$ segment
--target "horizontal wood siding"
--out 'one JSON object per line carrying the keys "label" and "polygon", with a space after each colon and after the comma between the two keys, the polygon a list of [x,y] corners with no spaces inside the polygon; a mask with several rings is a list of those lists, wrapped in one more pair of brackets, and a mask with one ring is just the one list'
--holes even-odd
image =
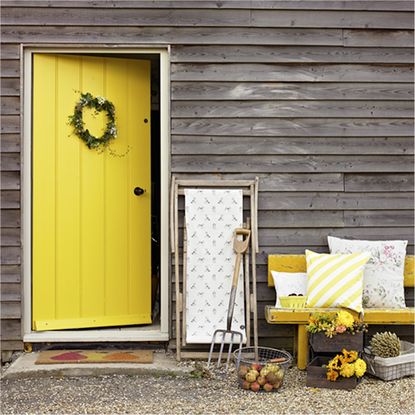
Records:
{"label": "horizontal wood siding", "polygon": [[[293,327],[270,327],[264,320],[264,305],[274,303],[275,292],[267,287],[267,255],[273,253],[302,253],[308,248],[321,252],[327,251],[326,235],[371,239],[409,239],[408,253],[414,252],[413,229],[413,109],[413,1],[407,1],[202,1],[167,1],[163,2],[82,0],[68,2],[3,0],[1,17],[1,152],[2,245],[1,256],[1,286],[2,350],[21,349],[21,216],[20,203],[21,135],[20,44],[61,44],[90,47],[97,45],[171,45],[171,172],[183,178],[260,178],[259,213],[258,297],[260,344],[292,348]],[[407,293],[407,303],[413,305],[413,291]],[[399,332],[410,336],[409,328],[402,328]]]}

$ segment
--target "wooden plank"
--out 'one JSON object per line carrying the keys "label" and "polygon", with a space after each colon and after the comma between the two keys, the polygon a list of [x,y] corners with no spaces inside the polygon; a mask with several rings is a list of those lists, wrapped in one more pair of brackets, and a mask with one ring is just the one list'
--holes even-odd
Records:
{"label": "wooden plank", "polygon": [[21,299],[21,292],[22,288],[20,283],[16,284],[17,283],[2,283],[0,288],[1,296],[1,302],[18,301],[22,300]]}
{"label": "wooden plank", "polygon": [[21,251],[20,247],[2,247],[1,251],[0,252],[1,261],[0,263],[3,265],[17,265],[21,263]]}
{"label": "wooden plank", "polygon": [[11,190],[2,190],[1,193],[1,206],[3,209],[7,209],[11,208],[12,209],[19,208],[20,206],[20,193],[19,191]]}
{"label": "wooden plank", "polygon": [[2,60],[1,71],[1,76],[5,78],[10,77],[15,78],[13,77],[18,77],[20,73],[20,65],[19,60],[4,60],[3,62]]}
{"label": "wooden plank", "polygon": [[20,229],[18,228],[1,228],[1,247],[7,247],[20,246]]}
{"label": "wooden plank", "polygon": [[[73,25],[86,26],[135,26],[211,26],[215,27],[230,26],[251,26],[250,10],[222,10],[162,9],[112,9],[110,14],[106,8],[97,8],[92,11],[84,8],[75,9],[69,8],[41,8],[32,6],[24,8],[4,8],[2,12],[1,21],[3,25],[45,25],[45,21],[54,26],[69,26]],[[406,16],[402,13],[402,21],[394,28],[405,28]],[[287,27],[286,23],[281,27]]]}
{"label": "wooden plank", "polygon": [[275,246],[294,246],[303,245],[305,248],[308,245],[314,245],[327,246],[327,235],[356,239],[375,240],[393,239],[408,240],[412,245],[414,240],[413,230],[409,227],[379,228],[372,227],[368,228],[322,228],[312,229],[308,228],[298,229],[291,229],[281,228],[277,230],[273,229],[262,229],[259,233],[259,239],[260,245]]}
{"label": "wooden plank", "polygon": [[19,44],[2,44],[0,51],[0,55],[2,60],[15,59],[19,59],[20,53],[20,49]]}
{"label": "wooden plank", "polygon": [[[207,101],[201,96],[198,100],[190,101],[172,101],[172,118],[211,118],[220,117],[239,118],[254,117],[258,118],[301,117],[334,117],[351,118],[355,117],[382,118],[411,118],[414,112],[414,105],[412,101],[341,101],[337,100],[323,101],[305,101],[301,100],[291,101],[251,101]],[[18,113],[18,101],[7,106],[8,113]],[[16,110],[10,109],[14,104]]]}
{"label": "wooden plank", "polygon": [[23,350],[23,342],[21,341],[10,341],[1,339],[1,350],[6,351],[18,351]]}
{"label": "wooden plank", "polygon": [[1,113],[5,115],[19,114],[20,110],[20,101],[19,97],[2,97],[1,102]]}
{"label": "wooden plank", "polygon": [[409,29],[413,27],[412,14],[408,12],[380,11],[349,11],[345,13],[341,11],[311,10],[249,10],[237,9],[231,10],[197,9],[141,9],[133,8],[129,9],[113,8],[109,14],[106,8],[94,8],[93,12],[84,8],[42,8],[33,6],[22,8],[2,8],[2,25],[42,25],[45,21],[59,26],[80,25],[91,26],[95,25],[110,26],[193,26],[197,24],[201,26],[245,26],[268,27],[336,28]]}
{"label": "wooden plank", "polygon": [[20,189],[20,174],[18,171],[14,171],[8,172],[9,171],[5,172],[1,172],[1,180],[0,182],[1,186],[1,190],[16,190]]}
{"label": "wooden plank", "polygon": [[1,133],[18,133],[20,130],[20,119],[19,115],[1,115],[0,121],[1,125]]}
{"label": "wooden plank", "polygon": [[19,171],[20,169],[20,154],[16,153],[2,153],[1,156],[1,167],[2,171]]}
{"label": "wooden plank", "polygon": [[20,302],[6,302],[2,301],[0,305],[1,315],[2,320],[5,319],[19,319],[22,317],[21,306]]}
{"label": "wooden plank", "polygon": [[343,32],[344,46],[361,47],[369,47],[373,46],[380,47],[413,47],[414,43],[413,30],[366,30],[354,29],[350,30],[346,29]]}
{"label": "wooden plank", "polygon": [[414,59],[412,48],[386,48],[354,47],[350,48],[344,47],[315,46],[311,47],[295,46],[266,46],[261,44],[254,46],[219,46],[217,45],[173,46],[171,50],[171,62],[198,62],[209,63],[228,62],[232,63],[236,62],[243,63],[253,62],[262,63],[375,63],[412,63]]}
{"label": "wooden plank", "polygon": [[314,119],[310,118],[280,119],[267,118],[263,119],[254,118],[246,119],[228,118],[190,119],[172,119],[172,134],[183,135],[248,136],[256,137],[261,136],[319,136],[323,137],[340,136],[345,137],[362,136],[410,136],[413,132],[413,119],[394,119],[342,118]]}
{"label": "wooden plank", "polygon": [[20,79],[18,78],[4,78],[2,79],[1,80],[1,95],[2,97],[7,96],[19,96],[20,92]]}
{"label": "wooden plank", "polygon": [[173,101],[180,100],[271,100],[279,101],[284,100],[337,100],[341,99],[348,100],[412,100],[414,95],[413,83],[309,83],[305,82],[297,83],[253,82],[184,82],[176,81],[171,84]]}
{"label": "wooden plank", "polygon": [[20,277],[21,273],[21,270],[19,265],[1,265],[0,269],[0,273],[1,283],[20,283],[21,279]]}
{"label": "wooden plank", "polygon": [[[327,228],[340,227],[344,227],[345,223],[343,217],[343,212],[334,210],[332,211],[296,211],[292,210],[288,211],[278,210],[274,211],[271,210],[267,211],[258,211],[259,228],[285,228],[317,228],[322,227]],[[396,215],[399,212],[395,212]]]}
{"label": "wooden plank", "polygon": [[1,320],[1,324],[2,342],[3,344],[3,340],[21,340],[22,336],[21,335],[21,324],[20,320],[16,319],[17,320]]}
{"label": "wooden plank", "polygon": [[216,155],[174,155],[172,159],[171,167],[173,172],[238,172],[243,171],[253,173],[261,172],[266,173],[282,173],[286,172],[297,173],[302,173],[307,172],[314,173],[331,173],[336,172],[340,173],[351,172],[361,173],[364,172],[409,172],[413,171],[413,156],[346,156],[342,155],[338,156],[331,155],[327,156],[267,155],[249,155],[245,156],[237,155],[228,155],[224,156]]}
{"label": "wooden plank", "polygon": [[1,212],[1,227],[4,228],[16,228],[20,227],[20,218],[21,214],[20,210],[14,209],[2,209]]}
{"label": "wooden plank", "polygon": [[394,210],[388,211],[384,210],[380,211],[376,210],[367,210],[363,211],[344,211],[344,220],[345,226],[350,227],[354,226],[359,227],[410,227],[414,227],[414,219],[413,210]]}
{"label": "wooden plank", "polygon": [[220,155],[279,154],[348,154],[352,155],[367,154],[389,155],[396,154],[409,155],[414,153],[413,137],[293,137],[268,137],[214,136],[186,136],[172,135],[172,154],[176,155],[193,154],[216,154]]}
{"label": "wooden plank", "polygon": [[0,141],[1,148],[1,152],[19,152],[20,150],[20,135],[18,134],[1,134]]}
{"label": "wooden plank", "polygon": [[349,2],[341,1],[323,1],[307,0],[303,1],[259,0],[246,1],[224,0],[218,1],[207,0],[199,1],[182,0],[166,1],[131,0],[113,1],[109,2],[105,0],[71,0],[70,2],[37,0],[35,1],[19,0],[19,2],[12,0],[2,0],[2,7],[31,7],[35,6],[39,7],[90,8],[151,8],[210,9],[276,9],[289,10],[293,9],[320,10],[346,10],[413,11],[413,6],[412,2],[407,0],[381,1],[354,1]]}
{"label": "wooden plank", "polygon": [[377,12],[349,11],[346,13],[339,11],[292,11],[270,10],[251,10],[251,25],[262,27],[285,27],[289,26],[294,27],[312,27],[341,28],[399,29],[413,29],[413,17],[411,13],[401,12]]}
{"label": "wooden plank", "polygon": [[329,192],[325,193],[307,192],[302,193],[296,192],[287,192],[283,193],[277,192],[261,192],[259,195],[259,210],[373,210],[407,210],[413,208],[413,192],[391,193],[355,193]]}
{"label": "wooden plank", "polygon": [[321,64],[228,64],[184,64],[172,63],[171,68],[171,81],[250,81],[297,82],[411,82],[413,78],[413,69],[410,65],[400,64],[389,65],[381,64],[333,64],[329,65]]}
{"label": "wooden plank", "polygon": [[[341,173],[303,174],[292,174],[288,173],[278,174],[268,173],[270,174],[257,174],[259,181],[261,191],[279,191],[281,192],[288,191],[343,191],[343,176]],[[226,180],[245,179],[253,179],[253,174],[238,173],[234,174],[221,173],[215,174],[204,174],[199,172],[189,174],[181,173],[176,174],[179,179],[193,179],[197,178],[203,180],[222,179]]]}
{"label": "wooden plank", "polygon": [[60,42],[91,45],[91,43],[103,43],[128,44],[135,43],[138,39],[145,44],[234,44],[254,45],[258,44],[267,45],[343,45],[342,29],[328,29],[276,28],[270,29],[266,28],[234,27],[230,28],[222,27],[209,28],[205,27],[124,27],[116,25],[112,27],[104,26],[93,26],[89,27],[81,26],[3,26],[1,27],[2,37],[2,42]]}
{"label": "wooden plank", "polygon": [[384,191],[391,192],[398,191],[396,192],[413,191],[414,187],[414,178],[413,174],[345,174],[345,190],[349,192],[375,192]]}

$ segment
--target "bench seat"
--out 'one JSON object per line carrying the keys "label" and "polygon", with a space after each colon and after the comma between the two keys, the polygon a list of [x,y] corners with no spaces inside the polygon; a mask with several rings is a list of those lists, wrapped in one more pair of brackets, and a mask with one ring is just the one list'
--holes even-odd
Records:
{"label": "bench seat", "polygon": [[[289,309],[276,308],[270,305],[265,307],[265,317],[268,324],[290,324],[297,325],[297,331],[295,348],[297,355],[297,366],[301,369],[305,369],[307,364],[308,348],[308,334],[306,326],[312,313],[325,312],[323,313],[331,312],[335,313],[339,309],[331,308],[311,308]],[[363,318],[364,322],[370,325],[415,325],[415,308],[411,307],[401,309],[365,309],[363,313]],[[306,272],[306,264],[305,255],[270,255],[268,259],[268,285],[273,288],[274,282],[270,271],[289,272]],[[407,256],[405,261],[404,282],[404,287],[414,287],[414,256]]]}

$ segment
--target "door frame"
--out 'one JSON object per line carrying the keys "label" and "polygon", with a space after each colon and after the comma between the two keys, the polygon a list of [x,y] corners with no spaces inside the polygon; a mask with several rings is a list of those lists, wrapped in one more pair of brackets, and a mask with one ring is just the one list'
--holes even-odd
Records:
{"label": "door frame", "polygon": [[[23,279],[22,296],[22,336],[24,342],[89,342],[168,341],[169,337],[169,271],[170,267],[169,246],[169,192],[170,168],[170,46],[120,45],[113,46],[103,45],[85,46],[81,47],[73,45],[44,45],[22,44],[20,49],[21,63],[20,71],[21,75],[21,124],[22,138],[21,161],[21,188],[22,258],[21,262]],[[32,65],[32,57],[34,53],[54,54],[58,53],[63,54],[67,53],[80,55],[87,54],[155,54],[160,56],[160,188],[160,325],[156,327],[148,326],[121,329],[107,328],[63,331],[57,330],[41,332],[36,332],[31,329],[32,313],[32,86],[33,82]]]}

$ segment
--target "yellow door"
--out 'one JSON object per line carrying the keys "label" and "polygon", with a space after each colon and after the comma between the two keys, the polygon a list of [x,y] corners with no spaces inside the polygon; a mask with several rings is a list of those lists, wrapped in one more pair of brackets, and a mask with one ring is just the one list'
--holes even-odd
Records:
{"label": "yellow door", "polygon": [[[32,268],[33,330],[48,330],[141,324],[151,323],[151,262],[150,91],[150,62],[124,59],[63,55],[35,54],[33,64],[33,127]],[[118,135],[104,151],[89,148],[74,132],[68,121],[82,92],[106,98],[114,104]],[[96,137],[101,137],[106,128],[107,114],[101,110],[97,115],[91,109],[83,108],[85,127]],[[136,186],[146,190],[140,197],[133,194]]]}

